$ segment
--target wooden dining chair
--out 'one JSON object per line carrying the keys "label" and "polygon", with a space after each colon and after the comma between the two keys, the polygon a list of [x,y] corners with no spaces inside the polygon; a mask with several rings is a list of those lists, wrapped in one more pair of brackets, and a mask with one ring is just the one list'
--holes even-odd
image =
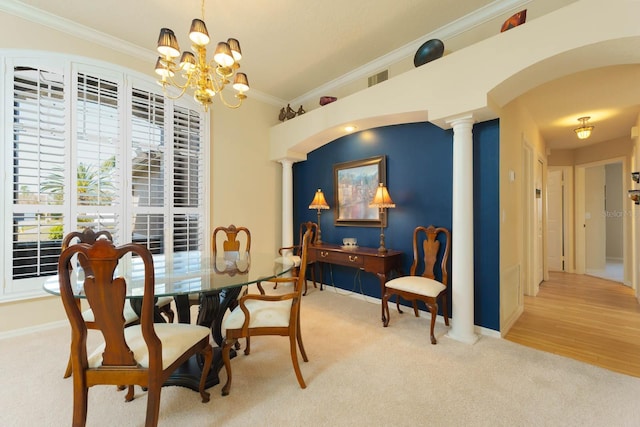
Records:
{"label": "wooden dining chair", "polygon": [[[237,261],[244,259],[250,254],[251,244],[251,234],[248,228],[242,226],[238,227],[232,224],[227,227],[221,226],[215,228],[212,234],[212,252],[214,260],[223,259],[230,264],[219,268],[216,263],[213,268],[219,273],[236,273],[242,271],[238,271]],[[200,304],[200,294],[193,294],[189,296],[189,305],[196,305]],[[239,295],[246,293],[247,288],[245,285]],[[238,304],[234,302],[230,308],[233,309]]]}
{"label": "wooden dining chair", "polygon": [[298,277],[279,277],[268,280],[271,282],[280,283],[288,282],[293,284],[293,290],[289,293],[277,295],[249,294],[245,295],[239,300],[239,305],[224,319],[223,328],[226,332],[222,350],[222,355],[227,375],[227,381],[222,389],[222,395],[228,395],[230,390],[232,378],[230,359],[230,350],[239,338],[247,337],[247,343],[244,353],[250,355],[250,337],[272,335],[289,337],[290,350],[292,362],[297,379],[301,388],[306,388],[299,364],[297,353],[298,347],[305,363],[308,359],[302,342],[300,326],[300,309],[303,285],[305,281],[306,263],[308,248],[311,237],[311,231],[307,231],[303,236],[300,268]]}
{"label": "wooden dining chair", "polygon": [[[389,323],[389,314],[388,301],[391,296],[395,295],[412,302],[415,316],[419,317],[417,301],[423,301],[431,313],[430,332],[430,338],[432,345],[437,343],[434,333],[435,320],[438,313],[438,299],[442,300],[443,317],[446,325],[449,326],[447,295],[448,277],[447,264],[450,253],[451,236],[448,229],[431,225],[430,227],[419,226],[414,229],[413,236],[413,260],[410,270],[410,275],[396,278],[386,282],[382,300],[384,319],[383,325],[387,327]],[[398,312],[402,313],[398,299],[396,303]],[[440,243],[444,239],[444,248]]]}
{"label": "wooden dining chair", "polygon": [[[213,350],[209,342],[210,329],[204,326],[176,323],[154,323],[155,304],[154,299],[155,280],[153,259],[149,250],[141,245],[130,243],[117,247],[108,239],[98,239],[92,244],[82,243],[70,246],[61,253],[58,264],[58,274],[62,301],[72,329],[71,351],[73,376],[73,427],[86,425],[89,387],[102,384],[137,384],[147,389],[147,405],[145,426],[156,426],[158,422],[161,388],[172,372],[194,355],[202,358],[203,367],[198,389],[203,402],[209,402],[210,395],[205,390],[206,379],[213,359]],[[119,262],[128,252],[140,258],[144,266],[144,285],[140,323],[126,328],[123,312],[126,299],[127,283],[123,277],[114,277]],[[87,352],[87,325],[78,306],[70,278],[71,270],[71,258],[76,255],[85,272],[83,291],[95,317],[95,327],[101,331],[104,342],[91,353]],[[126,396],[127,401],[134,399],[132,386]]]}
{"label": "wooden dining chair", "polygon": [[[113,242],[113,238],[110,232],[106,230],[95,231],[90,228],[86,228],[82,231],[77,231],[71,232],[64,236],[61,246],[61,252],[74,243],[86,243],[90,244],[94,243],[99,239],[105,239]],[[169,322],[173,322],[174,317],[174,313],[170,306],[172,299],[170,296],[157,299],[156,306],[167,318]],[[139,322],[139,316],[133,309],[128,300],[124,308],[123,312],[125,320],[125,325],[131,325]],[[81,313],[87,325],[87,329],[96,329],[94,315],[90,308]],[[63,377],[68,378],[71,374],[72,370],[71,365],[71,357],[70,357]],[[76,301],[79,307],[81,307],[81,301],[78,297]],[[69,268],[72,269],[74,265],[70,265]]]}
{"label": "wooden dining chair", "polygon": [[[315,244],[317,239],[318,231],[318,224],[310,221],[302,222],[300,226],[298,244],[296,245],[283,247],[279,248],[278,252],[280,256],[287,256],[293,262],[295,267],[292,272],[292,276],[298,276],[298,272],[301,260],[302,238],[307,231],[312,231],[310,244]],[[315,266],[312,265],[311,270],[311,276],[314,288],[317,288],[315,276]],[[305,289],[303,295],[307,295],[307,284],[305,281]],[[312,261],[307,264],[314,264],[316,262]],[[277,282],[273,287],[277,289]]]}

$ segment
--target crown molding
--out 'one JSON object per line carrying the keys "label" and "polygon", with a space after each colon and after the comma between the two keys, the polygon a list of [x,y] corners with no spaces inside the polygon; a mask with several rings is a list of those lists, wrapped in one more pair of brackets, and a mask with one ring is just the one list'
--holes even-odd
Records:
{"label": "crown molding", "polygon": [[[424,41],[434,38],[445,40],[457,36],[505,13],[524,6],[533,0],[497,0],[449,24],[423,36],[399,48],[341,76],[307,93],[288,102],[284,100],[256,90],[251,89],[251,98],[276,106],[288,104],[302,104],[348,84],[376,73],[413,55]],[[77,23],[15,0],[2,0],[0,4],[0,10],[13,15],[51,28],[128,55],[145,59],[154,63],[157,58],[155,51],[150,50]]]}
{"label": "crown molding", "polygon": [[414,55],[417,49],[427,40],[436,38],[442,40],[446,40],[457,36],[515,9],[520,9],[533,0],[496,0],[491,3],[477,10],[421,37],[401,47],[339,77],[305,94],[288,102],[294,105],[303,104],[308,101],[316,99],[341,87],[363,78],[367,78],[372,75],[385,69],[394,64]]}

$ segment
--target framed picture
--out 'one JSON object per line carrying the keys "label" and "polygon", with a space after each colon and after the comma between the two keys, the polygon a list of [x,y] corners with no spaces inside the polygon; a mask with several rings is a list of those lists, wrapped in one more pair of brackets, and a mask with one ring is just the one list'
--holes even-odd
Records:
{"label": "framed picture", "polygon": [[386,216],[380,217],[379,208],[370,208],[368,204],[372,201],[379,183],[386,184],[386,156],[378,156],[366,159],[341,163],[334,165],[334,206],[336,206],[334,217],[334,225],[341,226],[379,227],[386,226]]}

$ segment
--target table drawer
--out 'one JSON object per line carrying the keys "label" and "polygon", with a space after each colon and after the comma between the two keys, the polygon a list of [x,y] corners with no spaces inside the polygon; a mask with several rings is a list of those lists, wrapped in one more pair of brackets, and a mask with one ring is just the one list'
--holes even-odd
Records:
{"label": "table drawer", "polygon": [[324,262],[348,266],[360,267],[364,265],[364,256],[355,253],[353,254],[340,252],[336,252],[328,250],[324,250],[318,249],[316,254],[318,262]]}

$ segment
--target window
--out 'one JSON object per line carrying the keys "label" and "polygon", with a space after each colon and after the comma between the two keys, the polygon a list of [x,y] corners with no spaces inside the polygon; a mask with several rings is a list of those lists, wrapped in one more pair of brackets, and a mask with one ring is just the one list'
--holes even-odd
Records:
{"label": "window", "polygon": [[118,245],[130,241],[147,245],[159,262],[178,253],[183,255],[204,250],[207,246],[204,227],[206,196],[203,192],[206,127],[205,117],[195,104],[168,100],[155,90],[154,83],[138,82],[125,73],[76,63],[6,58],[5,93],[3,105],[4,133],[13,143],[1,155],[5,169],[13,172],[2,186],[5,205],[2,235],[7,237],[3,246],[4,284],[0,298],[15,298],[41,293],[42,276],[55,274],[63,236],[68,232],[89,227],[96,230],[109,229]]}

